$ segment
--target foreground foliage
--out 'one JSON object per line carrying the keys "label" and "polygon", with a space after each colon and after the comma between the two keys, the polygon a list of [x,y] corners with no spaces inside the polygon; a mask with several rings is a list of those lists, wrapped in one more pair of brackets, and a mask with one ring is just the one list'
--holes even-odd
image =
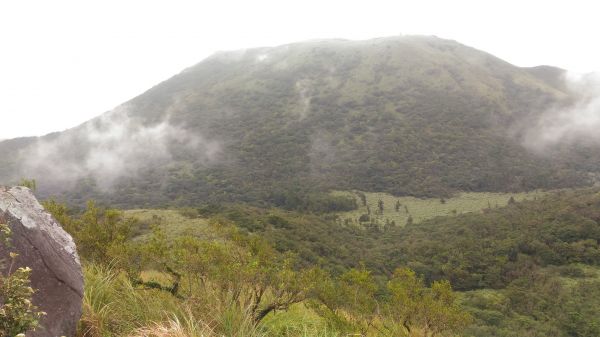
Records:
{"label": "foreground foliage", "polygon": [[[242,227],[259,234],[270,242],[278,249],[295,251],[306,265],[316,264],[340,274],[348,268],[360,268],[360,260],[374,273],[374,277],[386,279],[392,276],[396,266],[407,266],[423,277],[426,284],[430,285],[437,281],[449,280],[456,289],[464,292],[461,298],[462,307],[473,314],[476,322],[466,331],[473,336],[578,336],[574,331],[583,336],[593,336],[593,327],[600,324],[593,310],[585,309],[594,305],[596,298],[586,300],[577,289],[587,289],[592,295],[598,277],[593,273],[587,276],[586,268],[600,266],[600,194],[598,189],[560,191],[521,202],[511,202],[503,208],[486,208],[482,211],[435,218],[401,228],[397,226],[366,226],[362,229],[337,223],[334,217],[309,215],[272,209],[268,210],[237,206],[200,208],[202,214],[221,214]],[[566,315],[563,308],[571,308],[571,314]]]}
{"label": "foreground foliage", "polygon": [[[32,304],[31,300],[35,291],[30,287],[30,279],[31,269],[26,267],[14,268],[14,261],[18,255],[15,253],[10,253],[10,260],[6,266],[7,261],[0,259],[0,270],[6,269],[6,273],[0,273],[0,336],[16,336],[22,333],[33,330],[38,327],[38,321],[44,313],[38,310],[38,308]],[[9,227],[5,224],[0,223],[0,244],[9,246],[11,232]]]}
{"label": "foreground foliage", "polygon": [[[393,277],[382,283],[365,267],[348,269],[339,276],[315,266],[301,266],[294,254],[278,252],[259,236],[242,232],[227,219],[217,216],[208,221],[201,237],[190,235],[170,237],[163,230],[169,223],[156,217],[150,233],[135,237],[131,234],[144,225],[118,211],[100,208],[91,202],[80,216],[72,217],[64,206],[49,200],[44,206],[71,232],[81,249],[81,254],[86,264],[86,287],[83,318],[80,329],[81,336],[161,335],[210,336],[271,336],[336,335],[356,333],[366,336],[415,336],[416,332],[434,336],[442,336],[463,329],[471,317],[458,307],[456,298],[448,282],[438,282],[429,287],[409,269],[398,269]],[[276,328],[268,322],[298,305],[318,317],[317,324],[300,326],[290,316],[289,323]]]}
{"label": "foreground foliage", "polygon": [[[92,251],[86,258],[90,270],[108,270],[119,283],[117,295],[106,301],[108,307],[132,307],[127,313],[141,312],[134,317],[125,317],[118,322],[138,322],[130,326],[104,325],[108,334],[133,333],[138,328],[172,331],[192,325],[206,333],[257,336],[340,336],[353,333],[371,336],[399,336],[450,335],[458,331],[462,336],[485,337],[552,336],[597,336],[600,323],[596,314],[600,299],[600,191],[596,189],[559,191],[521,202],[511,201],[506,207],[485,209],[479,212],[432,219],[402,227],[358,227],[339,224],[334,216],[309,214],[241,205],[206,205],[196,209],[127,211],[140,216],[139,221],[129,220],[122,212],[105,210],[92,204],[84,214],[73,217],[59,204],[50,202],[46,205],[71,228],[82,247],[91,247],[86,221],[91,220],[99,238],[112,237],[101,254]],[[85,317],[96,317],[107,308],[91,306]],[[125,236],[116,235],[124,232],[123,225],[130,229]],[[461,292],[451,291],[448,281]],[[134,304],[118,303],[129,298]],[[129,296],[119,291],[131,291]]]}

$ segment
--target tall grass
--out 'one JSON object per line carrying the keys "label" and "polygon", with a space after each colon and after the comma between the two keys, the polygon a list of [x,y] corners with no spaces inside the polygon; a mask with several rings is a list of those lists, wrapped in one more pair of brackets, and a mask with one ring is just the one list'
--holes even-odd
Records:
{"label": "tall grass", "polygon": [[83,315],[80,323],[79,336],[91,337],[108,336],[122,336],[145,324],[162,320],[166,313],[181,314],[181,305],[172,297],[159,291],[151,290],[136,289],[126,276],[110,268],[92,265],[84,267],[85,289],[83,304]]}
{"label": "tall grass", "polygon": [[306,337],[310,336],[321,337],[331,337],[344,336],[336,329],[323,317],[319,315],[309,308],[303,303],[292,305],[287,311],[279,312],[266,318],[264,325],[269,336],[294,337]]}
{"label": "tall grass", "polygon": [[292,337],[318,336],[327,337],[340,336],[334,330],[323,327],[320,321],[308,312],[298,309],[271,315],[261,325],[256,325],[248,308],[228,303],[218,296],[209,292],[199,293],[190,300],[179,299],[164,291],[143,289],[135,286],[125,275],[113,269],[92,264],[84,267],[85,289],[83,305],[83,314],[78,331],[77,337],[115,337],[119,336],[144,337],[261,337],[271,336]]}
{"label": "tall grass", "polygon": [[217,334],[213,331],[211,327],[195,320],[194,316],[190,314],[182,319],[180,319],[174,315],[165,322],[153,323],[148,326],[137,329],[129,337],[204,337],[217,336]]}

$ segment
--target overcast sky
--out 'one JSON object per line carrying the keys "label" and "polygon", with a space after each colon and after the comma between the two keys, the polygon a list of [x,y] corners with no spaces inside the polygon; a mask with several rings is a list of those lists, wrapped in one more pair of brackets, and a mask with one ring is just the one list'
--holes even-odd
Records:
{"label": "overcast sky", "polygon": [[452,39],[491,53],[519,66],[550,64],[578,72],[600,71],[600,34],[599,6],[593,1],[506,1],[400,1],[303,0],[201,1],[152,1],[110,0],[94,1],[0,0],[0,139],[22,136],[40,135],[73,127],[122,103],[217,51],[263,46],[271,46],[315,38],[337,38],[360,39],[405,34],[426,34]]}

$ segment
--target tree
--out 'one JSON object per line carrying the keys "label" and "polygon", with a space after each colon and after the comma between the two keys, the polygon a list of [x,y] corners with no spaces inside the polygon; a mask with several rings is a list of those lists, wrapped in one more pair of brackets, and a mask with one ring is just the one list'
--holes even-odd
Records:
{"label": "tree", "polygon": [[69,213],[69,209],[65,204],[59,203],[55,200],[51,198],[42,202],[44,209],[52,215],[61,225],[64,230],[73,236],[75,233],[78,227],[73,219]]}
{"label": "tree", "polygon": [[126,243],[131,235],[131,230],[137,220],[125,217],[122,211],[114,209],[105,209],[97,207],[93,201],[89,201],[86,210],[80,218],[80,219],[70,226],[74,232],[70,234],[74,236],[79,251],[83,257],[95,262],[108,263],[118,257],[126,248]]}
{"label": "tree", "polygon": [[415,272],[407,268],[398,268],[386,286],[391,294],[391,300],[386,303],[386,310],[393,323],[387,328],[396,334],[409,336],[415,329],[421,330],[425,336],[437,336],[444,333],[458,332],[471,322],[471,316],[460,308],[450,285],[449,281],[435,281],[430,288],[426,287],[422,278],[418,277]]}
{"label": "tree", "polygon": [[398,213],[401,207],[401,204],[399,200],[397,200],[395,206],[396,213],[397,211]]}
{"label": "tree", "polygon": [[348,321],[351,326],[359,330],[361,335],[365,336],[367,332],[372,326],[377,318],[379,305],[376,296],[378,288],[374,278],[371,273],[363,265],[359,268],[353,268],[347,271],[338,278],[325,278],[317,287],[317,297],[332,315],[343,321]]}
{"label": "tree", "polygon": [[392,296],[386,307],[387,313],[394,324],[388,327],[393,332],[405,335],[409,335],[411,332],[417,319],[417,306],[419,305],[420,295],[423,290],[423,281],[417,277],[414,271],[406,268],[398,268],[394,273],[392,279],[387,282],[387,287]]}
{"label": "tree", "polygon": [[[256,325],[271,312],[288,309],[292,304],[300,302],[307,298],[319,278],[320,272],[317,268],[301,269],[296,268],[296,256],[278,254],[267,242],[257,236],[243,234],[232,225],[221,219],[215,219],[210,222],[211,229],[225,240],[203,240],[190,236],[183,236],[171,241],[167,239],[162,229],[155,226],[151,238],[136,250],[142,252],[143,261],[141,270],[151,269],[171,275],[172,284],[168,286],[145,281],[139,275],[134,282],[139,286],[166,291],[177,297],[190,301],[202,301],[205,296],[217,297],[219,303],[238,309],[242,312],[248,311]],[[179,285],[187,285],[187,289]]]}
{"label": "tree", "polygon": [[384,227],[384,231],[386,231],[386,232],[390,230],[394,227],[395,227],[395,222],[388,219],[386,219]]}
{"label": "tree", "polygon": [[379,213],[382,214],[384,213],[384,201],[380,199],[378,201],[378,205]]}
{"label": "tree", "polygon": [[472,321],[472,317],[461,309],[456,299],[456,294],[453,292],[449,281],[446,280],[434,281],[430,289],[425,292],[422,301],[421,323],[426,336],[437,336],[449,332],[457,332],[463,329]]}

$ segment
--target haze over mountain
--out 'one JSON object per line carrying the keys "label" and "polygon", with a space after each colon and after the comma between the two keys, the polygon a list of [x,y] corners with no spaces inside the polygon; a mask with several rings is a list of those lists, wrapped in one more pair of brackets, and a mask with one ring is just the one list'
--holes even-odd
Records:
{"label": "haze over mountain", "polygon": [[[218,53],[107,113],[76,128],[38,138],[23,138],[0,142],[0,183],[8,183],[27,176],[38,180],[40,195],[61,195],[74,204],[93,198],[125,207],[221,201],[242,201],[271,204],[290,208],[307,207],[313,197],[333,189],[346,190],[383,191],[398,195],[443,197],[458,191],[512,191],[592,185],[594,173],[600,170],[597,139],[588,137],[596,115],[596,87],[586,84],[587,92],[565,79],[566,71],[548,66],[521,69],[486,53],[454,42],[433,37],[407,36],[363,41],[329,40],[303,42],[277,47]],[[581,110],[587,111],[587,131],[581,129],[581,120],[573,117]],[[555,127],[554,115],[562,116],[560,130]],[[591,76],[587,83],[597,83]]]}

